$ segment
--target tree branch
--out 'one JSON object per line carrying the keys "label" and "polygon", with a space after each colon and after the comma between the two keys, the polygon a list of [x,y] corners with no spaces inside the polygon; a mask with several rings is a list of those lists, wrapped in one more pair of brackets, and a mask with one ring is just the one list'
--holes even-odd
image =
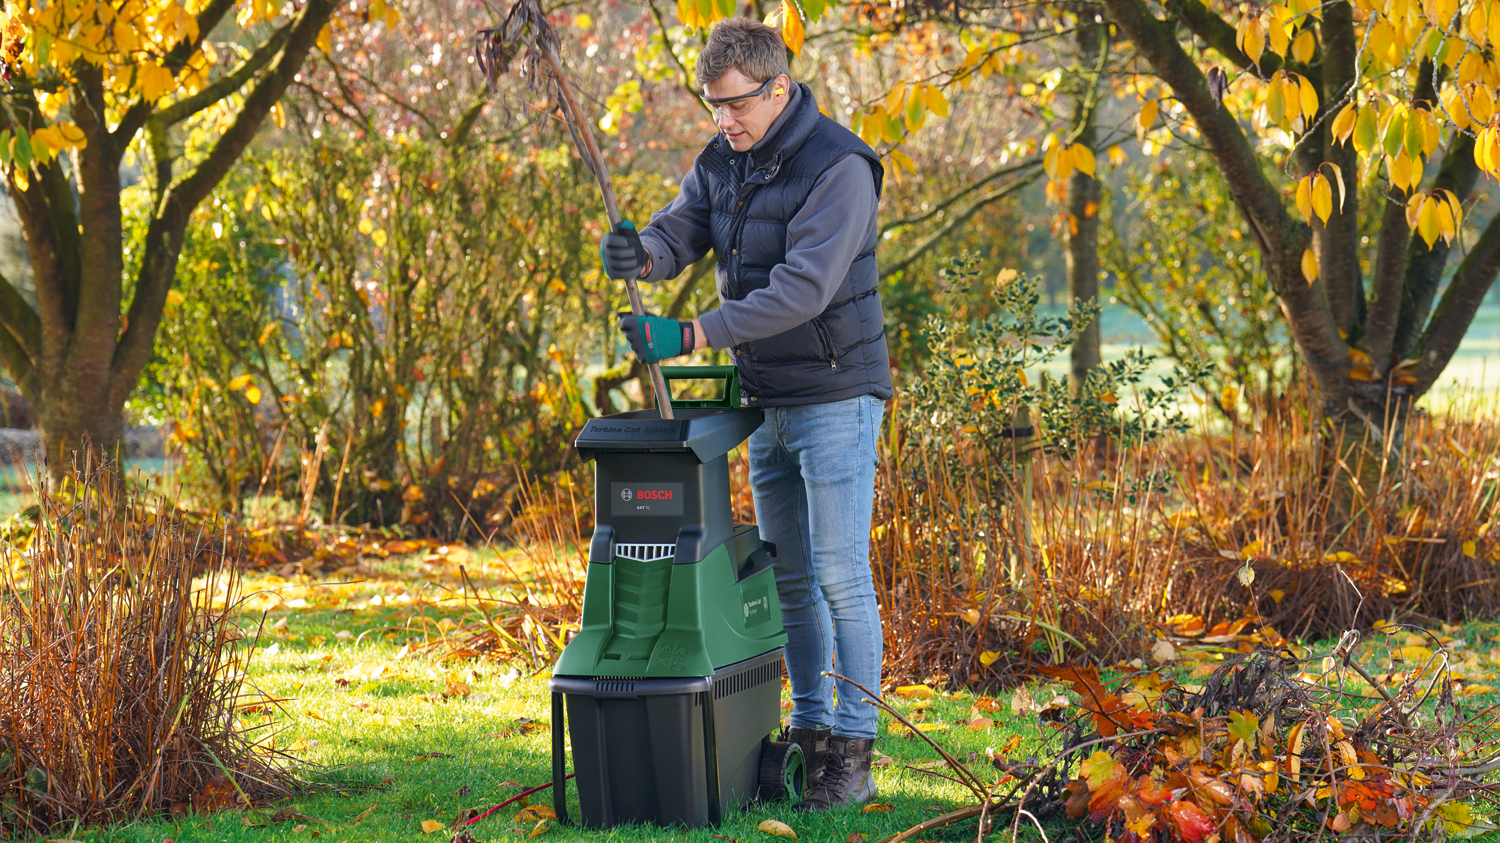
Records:
{"label": "tree branch", "polygon": [[1182,48],[1171,28],[1153,16],[1144,0],[1102,0],[1112,18],[1191,115],[1227,183],[1229,190],[1260,244],[1267,271],[1281,302],[1297,345],[1330,405],[1343,403],[1348,371],[1347,347],[1338,334],[1321,291],[1302,282],[1300,265],[1309,237],[1307,227],[1292,220],[1280,196],[1260,168],[1260,163],[1239,122],[1210,94],[1204,74]]}
{"label": "tree branch", "polygon": [[1200,39],[1227,60],[1243,70],[1254,70],[1261,78],[1267,78],[1282,66],[1281,58],[1268,51],[1263,54],[1259,63],[1252,61],[1238,46],[1236,29],[1198,0],[1166,0],[1164,7],[1169,14],[1180,20]]}
{"label": "tree branch", "polygon": [[[1318,263],[1333,322],[1347,336],[1355,336],[1363,295],[1363,282],[1359,259],[1358,155],[1351,142],[1339,143],[1332,138],[1329,119],[1319,119],[1316,123],[1320,154],[1339,168],[1349,189],[1341,206],[1335,208],[1326,225],[1314,226],[1318,247]],[[1336,0],[1325,5],[1321,33],[1322,117],[1336,112],[1350,93],[1357,77],[1356,55],[1358,47],[1351,8],[1346,0]]]}
{"label": "tree branch", "polygon": [[200,163],[168,190],[147,230],[141,267],[137,279],[135,295],[129,307],[127,327],[114,354],[110,384],[110,398],[122,402],[132,389],[149,356],[175,270],[182,239],[192,211],[224,177],[254,137],[269,112],[292,81],[316,42],[317,35],[335,9],[334,0],[308,0],[297,16],[285,44],[270,67],[245,98],[236,117]]}
{"label": "tree branch", "polygon": [[944,239],[957,231],[979,211],[988,205],[1011,194],[1035,181],[1043,173],[1039,168],[1032,172],[982,196],[962,211],[951,216],[944,225],[906,253],[900,260],[893,264],[881,268],[880,277],[884,279],[904,270]]}
{"label": "tree branch", "polygon": [[[183,67],[227,13],[234,7],[237,0],[210,0],[197,17],[198,37],[192,41],[179,43],[164,59],[164,65],[175,73]],[[142,128],[153,112],[154,104],[138,98],[125,112],[115,130],[110,134],[111,150],[118,164],[136,133]]]}
{"label": "tree branch", "polygon": [[[1396,360],[1403,359],[1415,352],[1416,342],[1431,312],[1432,304],[1448,261],[1451,248],[1445,240],[1436,240],[1430,250],[1420,237],[1409,237],[1404,276],[1404,292],[1400,299],[1399,316],[1388,354]],[[1450,190],[1462,204],[1466,203],[1478,180],[1479,170],[1474,158],[1474,140],[1470,135],[1455,133],[1454,139],[1446,153],[1432,187]]]}
{"label": "tree branch", "polygon": [[213,105],[241,88],[278,53],[290,33],[293,22],[288,22],[279,29],[264,43],[232,70],[190,96],[175,102],[152,115],[148,120],[171,126]]}
{"label": "tree branch", "polygon": [[1417,381],[1412,393],[1419,397],[1429,389],[1448,364],[1471,324],[1474,316],[1500,270],[1500,214],[1491,219],[1474,245],[1458,267],[1419,343],[1420,357],[1414,373]]}
{"label": "tree branch", "polygon": [[[29,303],[24,299],[8,279],[0,274],[0,323],[16,345],[28,364],[34,364],[41,352],[41,325],[39,316]],[[14,372],[16,367],[7,360],[7,366]]]}
{"label": "tree branch", "polygon": [[881,226],[880,233],[924,222],[949,208],[960,200],[1004,176],[1041,166],[1042,161],[1040,157],[1032,157],[1024,160],[1014,165],[1001,168],[990,173],[983,178],[969,184],[953,195],[932,206],[929,210],[917,215],[887,222]]}

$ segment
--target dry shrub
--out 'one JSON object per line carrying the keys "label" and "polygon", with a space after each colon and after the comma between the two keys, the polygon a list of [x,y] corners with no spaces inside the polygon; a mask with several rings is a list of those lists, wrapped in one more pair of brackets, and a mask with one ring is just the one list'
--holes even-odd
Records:
{"label": "dry shrub", "polygon": [[1254,430],[1197,431],[1126,451],[1096,442],[1070,462],[1036,452],[1028,483],[1024,440],[982,443],[926,428],[893,410],[883,453],[872,547],[887,637],[887,674],[893,678],[987,684],[1031,663],[1057,661],[1079,651],[1103,663],[1143,655],[1159,624],[1190,635],[1213,637],[1213,622],[1248,618],[1268,628],[1263,640],[1335,634],[1386,618],[1453,621],[1500,612],[1500,551],[1489,537],[1500,479],[1500,419],[1472,399],[1437,416],[1414,412],[1400,441],[1331,442],[1307,417],[1294,412],[1257,416]]}
{"label": "dry shrub", "polygon": [[27,547],[4,545],[0,600],[0,836],[29,837],[71,822],[102,823],[169,810],[211,810],[288,793],[288,778],[270,757],[258,751],[235,717],[252,648],[234,624],[238,579],[211,527],[191,524],[172,507],[124,489],[110,472],[89,472],[63,495],[42,495],[39,520]]}

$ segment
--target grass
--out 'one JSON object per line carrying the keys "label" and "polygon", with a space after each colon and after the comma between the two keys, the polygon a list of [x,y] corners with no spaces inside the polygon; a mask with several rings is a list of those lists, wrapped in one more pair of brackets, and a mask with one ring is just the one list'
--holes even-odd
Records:
{"label": "grass", "polygon": [[[446,840],[451,831],[423,834],[423,820],[451,823],[462,809],[486,808],[550,777],[550,732],[545,728],[525,728],[528,722],[546,724],[551,715],[545,675],[520,676],[515,669],[485,659],[443,663],[423,646],[437,641],[440,629],[465,619],[455,570],[429,565],[410,557],[394,557],[370,568],[371,578],[351,584],[325,584],[267,576],[251,579],[249,587],[263,589],[249,603],[265,612],[265,629],[248,678],[259,692],[285,702],[243,715],[244,723],[264,727],[262,737],[309,764],[303,771],[313,791],[287,803],[252,812],[169,817],[74,833],[71,839],[131,843],[204,840],[306,841],[315,830],[323,840]],[[880,800],[893,807],[885,813],[844,812],[810,818],[795,814],[789,804],[762,806],[730,816],[720,828],[687,832],[635,826],[598,833],[557,826],[544,835],[547,840],[714,840],[714,834],[745,840],[767,837],[754,827],[768,816],[789,823],[804,840],[843,840],[854,831],[876,840],[962,803],[963,790],[900,765],[937,761],[937,755],[915,739],[883,736],[876,746],[892,760],[879,771]],[[1001,747],[1012,738],[1012,724],[975,732],[967,729],[974,695],[962,692],[897,703],[904,713],[924,708],[925,720],[950,726],[939,734],[946,747],[973,754],[982,766],[986,747]],[[510,835],[518,804],[469,828],[482,841]],[[493,577],[509,562],[486,552],[468,561],[472,577]],[[1028,725],[1014,728],[1025,744],[1040,745],[1042,729]],[[443,696],[451,680],[467,686],[467,695]],[[246,615],[241,623],[248,632],[259,626],[259,616]],[[543,791],[531,801],[551,805],[550,792]],[[577,792],[570,790],[575,817]]]}
{"label": "grass", "polygon": [[[262,729],[260,737],[301,760],[309,790],[297,798],[249,812],[171,815],[67,834],[71,840],[129,843],[205,841],[375,841],[447,841],[451,830],[423,833],[423,820],[450,823],[466,809],[484,809],[550,777],[550,732],[527,723],[547,724],[550,712],[545,675],[522,675],[512,666],[488,660],[441,661],[443,637],[473,615],[463,607],[456,564],[427,562],[414,555],[368,563],[360,576],[339,583],[253,574],[242,626],[248,633],[265,624],[249,676],[252,686],[281,705],[245,709],[242,722]],[[718,828],[690,831],[627,826],[602,832],[554,826],[539,839],[556,841],[773,840],[754,828],[764,818],[782,819],[804,840],[841,842],[855,832],[876,840],[968,802],[960,787],[906,767],[937,762],[936,753],[913,737],[892,737],[883,714],[877,749],[891,758],[877,773],[881,801],[893,807],[883,814],[846,811],[811,818],[793,813],[789,804],[759,806],[731,815]],[[986,749],[1009,750],[1011,758],[1050,757],[1056,734],[1033,716],[1012,714],[1012,692],[997,692],[993,727],[970,730],[975,694],[957,690],[922,700],[887,694],[900,712],[947,726],[933,736],[984,774]],[[1475,623],[1443,630],[1469,684],[1479,685],[1500,676],[1500,625]],[[1180,659],[1164,671],[1187,684],[1197,681],[1233,647],[1210,647],[1179,638]],[[497,591],[516,586],[507,572],[526,569],[524,560],[484,551],[465,560],[474,580]],[[515,822],[518,804],[468,828],[479,840],[522,839],[534,826]],[[974,822],[927,835],[928,840],[974,840]],[[1390,671],[1386,646],[1371,649],[1366,663],[1377,673]],[[1069,821],[1057,819],[1047,827],[1051,841],[1068,837]],[[1061,687],[1031,685],[1030,695],[1043,702]],[[1475,707],[1497,701],[1492,691],[1471,697]],[[550,792],[542,791],[531,801],[551,806]],[[1041,840],[1028,826],[1018,839]],[[1390,643],[1407,644],[1405,632]]]}

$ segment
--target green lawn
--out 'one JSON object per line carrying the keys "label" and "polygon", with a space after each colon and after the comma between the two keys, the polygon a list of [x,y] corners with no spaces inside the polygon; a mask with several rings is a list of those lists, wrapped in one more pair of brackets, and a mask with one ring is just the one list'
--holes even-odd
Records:
{"label": "green lawn", "polygon": [[[423,821],[450,823],[463,809],[486,808],[550,777],[550,731],[526,723],[547,724],[551,714],[545,675],[524,675],[514,666],[476,659],[444,663],[422,647],[451,622],[464,621],[464,608],[448,589],[458,587],[444,567],[405,556],[386,561],[365,582],[334,586],[262,576],[253,582],[261,591],[245,606],[247,631],[265,610],[267,627],[252,668],[251,681],[262,693],[288,701],[244,718],[308,764],[299,772],[311,786],[308,794],[261,811],[159,819],[77,832],[73,840],[149,843],[220,840],[301,841],[312,839],[346,841],[446,841],[452,830],[423,834]],[[877,772],[881,802],[892,805],[890,812],[846,811],[812,818],[793,813],[790,804],[765,805],[729,817],[719,828],[688,832],[637,826],[596,833],[556,825],[543,835],[549,840],[713,840],[715,834],[747,841],[775,839],[754,828],[767,817],[785,821],[805,840],[844,840],[854,831],[876,840],[964,803],[961,788],[902,766],[937,762],[938,755],[914,738],[884,736],[885,716],[877,749],[890,757]],[[1039,749],[1044,735],[1039,726],[1000,723],[992,729],[969,730],[974,696],[962,693],[925,701],[901,699],[897,707],[948,727],[936,734],[946,746],[974,756],[983,768],[985,747],[1002,747],[1015,735]],[[521,837],[517,804],[468,828],[480,840]],[[469,561],[470,575],[495,582],[502,567],[483,554]],[[972,822],[926,839],[974,839]],[[469,694],[445,697],[444,690],[462,682]],[[550,807],[551,791],[542,791],[530,800]],[[577,816],[576,792],[570,788],[571,811]],[[278,808],[302,815],[274,817]]]}
{"label": "green lawn", "polygon": [[[263,727],[265,737],[306,763],[298,772],[309,787],[303,796],[255,811],[145,820],[67,835],[75,840],[144,843],[199,841],[446,841],[452,832],[446,827],[465,809],[486,808],[550,777],[549,703],[545,675],[525,675],[514,666],[482,659],[442,662],[443,647],[423,647],[461,629],[466,610],[455,594],[456,565],[407,555],[333,578],[337,584],[256,576],[242,624],[249,631],[265,611],[267,626],[250,674],[254,688],[285,703],[243,716],[246,724]],[[634,827],[595,832],[553,825],[540,839],[563,841],[711,840],[772,841],[755,826],[768,817],[788,823],[802,840],[845,841],[854,832],[875,840],[967,803],[961,788],[911,768],[937,763],[937,754],[914,737],[889,734],[890,719],[883,715],[878,750],[889,757],[877,772],[881,801],[892,806],[889,812],[844,811],[811,817],[795,814],[789,804],[763,805],[729,816],[719,828],[691,831]],[[940,727],[933,736],[988,777],[985,748],[1008,749],[1011,757],[1050,756],[1054,731],[1032,715],[1012,716],[1009,692],[995,695],[1001,705],[990,728],[970,729],[975,696],[961,692],[921,700],[889,695],[899,709]],[[1448,630],[1459,671],[1470,684],[1500,683],[1500,626],[1472,625]],[[478,840],[522,839],[535,825],[516,821],[519,803],[468,828]],[[1189,684],[1222,657],[1222,649],[1185,649],[1170,672]],[[509,568],[492,554],[480,553],[466,560],[471,576],[498,589],[505,589]],[[976,828],[973,822],[925,835],[926,840],[973,840]],[[1065,819],[1047,830],[1052,842],[1069,836]],[[1046,701],[1060,687],[1035,688],[1034,696]],[[1371,654],[1372,670],[1386,669],[1383,652]],[[446,828],[425,834],[423,821],[440,821]],[[551,793],[543,790],[531,801],[551,806]],[[1020,840],[1042,839],[1030,826],[1022,829]],[[511,557],[523,580],[529,578],[524,563]],[[1492,698],[1492,691],[1473,698],[1476,705]]]}

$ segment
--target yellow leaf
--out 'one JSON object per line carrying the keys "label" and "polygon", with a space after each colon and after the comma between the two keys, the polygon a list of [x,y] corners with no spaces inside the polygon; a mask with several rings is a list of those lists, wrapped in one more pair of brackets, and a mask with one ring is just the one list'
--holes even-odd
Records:
{"label": "yellow leaf", "polygon": [[1319,275],[1319,268],[1316,256],[1312,249],[1309,248],[1305,250],[1301,260],[1301,269],[1305,279],[1309,285],[1315,282]]}
{"label": "yellow leaf", "polygon": [[450,672],[445,679],[445,686],[441,694],[446,697],[469,697],[472,693],[472,689],[470,685],[465,682],[457,672]]}
{"label": "yellow leaf", "polygon": [[941,118],[947,119],[949,115],[949,101],[942,90],[933,85],[923,83],[922,88],[922,98],[927,109]]}
{"label": "yellow leaf", "polygon": [[1417,227],[1417,231],[1430,249],[1434,244],[1439,234],[1438,207],[1440,203],[1429,199],[1421,204]]}
{"label": "yellow leaf", "polygon": [[1136,124],[1138,138],[1143,140],[1145,135],[1154,125],[1159,115],[1159,101],[1155,99],[1145,100],[1137,116]]}
{"label": "yellow leaf", "polygon": [[1305,177],[1299,181],[1295,196],[1295,204],[1300,214],[1310,222],[1312,218],[1312,183],[1316,173]]}
{"label": "yellow leaf", "polygon": [[1326,224],[1331,214],[1333,208],[1331,188],[1328,181],[1321,173],[1314,174],[1311,195],[1313,211]]}
{"label": "yellow leaf", "polygon": [[796,55],[800,55],[804,41],[805,33],[797,5],[790,0],[781,0],[782,19],[781,28],[782,37],[788,48]]}
{"label": "yellow leaf", "polygon": [[179,290],[169,290],[166,296],[166,304],[171,307],[181,306],[185,301],[185,297]]}
{"label": "yellow leaf", "polygon": [[1219,401],[1220,405],[1226,412],[1231,411],[1237,406],[1240,394],[1240,391],[1237,385],[1232,383],[1226,383],[1221,390]]}
{"label": "yellow leaf", "polygon": [[382,398],[373,402],[370,407],[370,414],[375,418],[380,418],[383,414],[385,407],[385,400]]}
{"label": "yellow leaf", "polygon": [[982,666],[987,667],[991,665],[1001,657],[1002,653],[997,651],[982,651],[979,656],[979,660]]}
{"label": "yellow leaf", "polygon": [[909,156],[901,150],[892,148],[889,152],[890,157],[900,168],[912,173],[916,173],[916,168]]}
{"label": "yellow leaf", "polygon": [[1310,28],[1304,28],[1291,44],[1292,57],[1299,62],[1305,64],[1311,60],[1315,47],[1315,40]]}
{"label": "yellow leaf", "polygon": [[515,816],[515,823],[529,823],[544,820],[552,820],[556,818],[556,813],[551,807],[541,804],[532,804],[525,807]]}
{"label": "yellow leaf", "polygon": [[1468,558],[1475,558],[1476,554],[1476,543],[1472,540],[1468,540],[1463,543],[1462,548],[1463,555]]}
{"label": "yellow leaf", "polygon": [[1265,49],[1265,36],[1264,25],[1258,14],[1250,13],[1243,19],[1237,33],[1237,42],[1242,51],[1254,62],[1258,62]]}
{"label": "yellow leaf", "polygon": [[1092,150],[1081,144],[1074,144],[1070,150],[1074,165],[1078,171],[1085,173],[1092,178],[1095,174],[1096,164],[1095,156]]}
{"label": "yellow leaf", "polygon": [[893,810],[893,805],[889,803],[871,803],[864,806],[860,811],[863,813],[889,812]]}
{"label": "yellow leaf", "polygon": [[[1496,101],[1488,85],[1482,84],[1476,84],[1470,89],[1469,102],[1469,112],[1476,123],[1487,124],[1494,115],[1496,106]],[[1500,19],[1499,14],[1496,19]]]}
{"label": "yellow leaf", "polygon": [[980,613],[974,608],[970,607],[961,610],[957,613],[961,620],[971,625],[977,625],[981,617]]}
{"label": "yellow leaf", "polygon": [[1107,151],[1107,157],[1112,166],[1119,166],[1123,164],[1127,161],[1127,156],[1123,149],[1118,145],[1111,145]]}
{"label": "yellow leaf", "polygon": [[1465,684],[1458,692],[1459,696],[1466,697],[1495,694],[1497,692],[1495,687],[1481,684]]}
{"label": "yellow leaf", "polygon": [[251,385],[245,389],[244,394],[245,398],[250,404],[254,405],[260,402],[262,395],[261,391],[257,386]]}
{"label": "yellow leaf", "polygon": [[935,694],[932,688],[925,685],[908,685],[895,688],[895,693],[901,696],[914,699],[931,699]]}
{"label": "yellow leaf", "polygon": [[442,830],[446,827],[444,823],[438,820],[429,820],[422,821],[421,826],[424,834],[430,834]]}
{"label": "yellow leaf", "polygon": [[1311,81],[1299,76],[1299,81],[1301,113],[1306,118],[1309,126],[1316,115],[1319,107],[1319,97]]}
{"label": "yellow leaf", "polygon": [[252,380],[252,376],[248,374],[242,374],[231,379],[227,384],[226,389],[232,392],[241,390],[251,384]]}
{"label": "yellow leaf", "polygon": [[792,839],[798,839],[795,831],[789,826],[777,820],[771,819],[766,819],[757,825],[757,830],[772,836],[782,837]]}
{"label": "yellow leaf", "polygon": [[1332,134],[1341,142],[1347,142],[1354,132],[1358,111],[1352,102],[1343,107],[1333,121],[1331,127]]}

